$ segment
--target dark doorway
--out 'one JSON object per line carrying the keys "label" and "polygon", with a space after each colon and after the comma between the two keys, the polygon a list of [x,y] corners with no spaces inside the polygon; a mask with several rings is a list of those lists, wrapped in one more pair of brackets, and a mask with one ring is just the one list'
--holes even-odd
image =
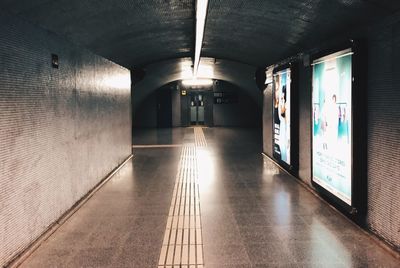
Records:
{"label": "dark doorway", "polygon": [[168,88],[163,88],[157,92],[157,127],[160,128],[168,128],[172,127],[172,107],[171,94],[171,90]]}

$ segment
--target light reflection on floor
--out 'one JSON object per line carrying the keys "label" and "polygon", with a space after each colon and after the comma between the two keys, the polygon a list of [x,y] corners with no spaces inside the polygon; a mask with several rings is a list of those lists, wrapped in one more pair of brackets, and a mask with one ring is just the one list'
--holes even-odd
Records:
{"label": "light reflection on floor", "polygon": [[[207,146],[202,141],[197,147],[198,178],[205,268],[247,267],[400,267],[400,263],[340,214],[300,185],[294,178],[282,171],[268,159],[261,155],[261,133],[254,129],[216,128],[205,128],[204,133]],[[78,211],[24,263],[21,267],[80,267],[85,266],[108,267],[156,267],[159,260],[182,148],[173,146],[153,146],[134,149],[134,158]],[[155,130],[136,130],[134,140],[140,145],[194,144],[194,128]]]}

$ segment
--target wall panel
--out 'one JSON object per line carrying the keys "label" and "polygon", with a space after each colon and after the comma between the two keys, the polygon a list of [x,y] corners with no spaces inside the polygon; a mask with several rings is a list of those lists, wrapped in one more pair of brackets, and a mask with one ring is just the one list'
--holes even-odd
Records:
{"label": "wall panel", "polygon": [[400,59],[400,23],[398,20],[378,27],[371,30],[368,41],[369,50],[368,57],[368,109],[367,113],[368,119],[368,171],[368,209],[367,222],[370,229],[400,250],[400,144],[400,69],[399,65]]}
{"label": "wall panel", "polygon": [[[0,265],[4,264],[42,234],[48,227],[125,159],[131,152],[130,75],[128,70],[76,46],[56,35],[5,14],[0,14],[0,185]],[[51,68],[51,52],[59,55],[59,69]]]}

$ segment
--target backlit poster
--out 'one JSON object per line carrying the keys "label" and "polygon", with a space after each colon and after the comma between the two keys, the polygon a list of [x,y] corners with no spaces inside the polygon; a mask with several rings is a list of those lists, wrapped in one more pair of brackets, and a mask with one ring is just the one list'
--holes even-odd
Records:
{"label": "backlit poster", "polygon": [[274,142],[273,154],[274,158],[278,160],[282,161],[289,165],[291,164],[291,154],[290,156],[291,148],[291,124],[290,117],[291,113],[290,111],[291,107],[290,103],[291,89],[291,72],[289,68],[288,68],[274,74],[273,79],[274,84],[273,91],[274,89],[273,100],[273,114]]}
{"label": "backlit poster", "polygon": [[349,205],[352,203],[352,139],[351,141],[352,112],[352,51],[349,49],[313,61],[312,102],[312,134],[313,140],[312,144],[313,154],[312,165],[313,181]]}

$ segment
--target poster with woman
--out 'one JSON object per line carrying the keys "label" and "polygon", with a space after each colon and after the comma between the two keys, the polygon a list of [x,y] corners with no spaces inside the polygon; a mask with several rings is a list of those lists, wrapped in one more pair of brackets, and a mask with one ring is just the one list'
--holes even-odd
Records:
{"label": "poster with woman", "polygon": [[274,148],[273,154],[275,159],[282,161],[289,165],[291,164],[290,152],[291,140],[291,130],[290,111],[291,107],[290,103],[291,91],[291,73],[290,68],[278,72],[274,74],[273,80],[274,84],[273,110]]}
{"label": "poster with woman", "polygon": [[351,113],[352,109],[351,105],[352,101],[352,51],[349,49],[315,60],[313,64],[312,99],[313,125],[312,123],[313,147],[313,154],[312,165],[313,181],[327,190],[346,203],[351,205],[351,185],[352,181],[351,164]]}

